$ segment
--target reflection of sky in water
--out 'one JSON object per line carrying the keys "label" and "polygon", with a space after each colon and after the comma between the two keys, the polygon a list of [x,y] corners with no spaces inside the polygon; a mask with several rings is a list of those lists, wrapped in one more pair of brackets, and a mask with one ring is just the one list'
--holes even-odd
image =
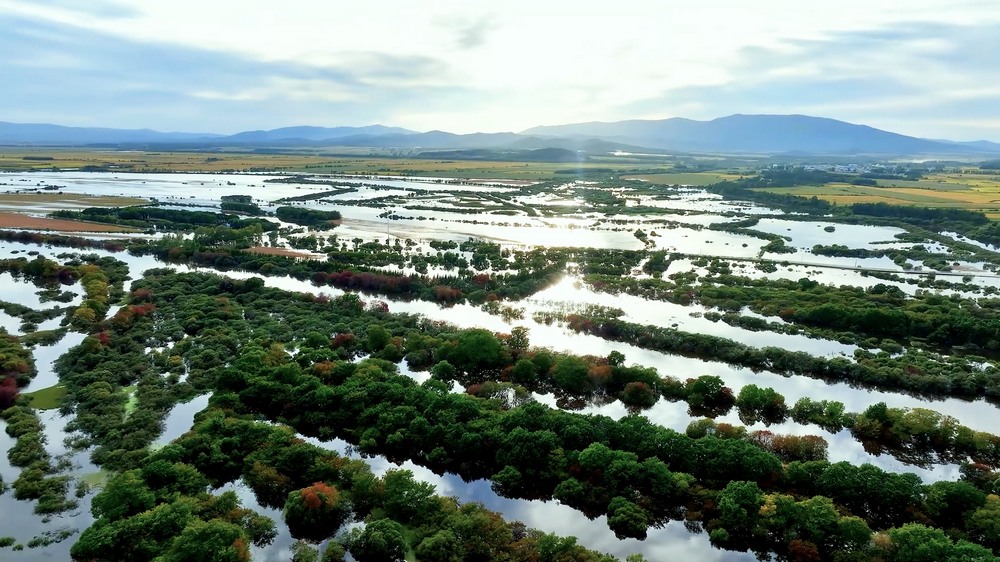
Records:
{"label": "reflection of sky in water", "polygon": [[173,407],[164,420],[164,431],[153,444],[166,444],[176,439],[191,429],[193,425],[195,415],[207,407],[210,396],[206,394],[194,398],[187,402],[178,404]]}
{"label": "reflection of sky in water", "polygon": [[592,304],[621,309],[625,312],[624,321],[662,326],[672,326],[676,324],[679,330],[708,334],[740,341],[754,340],[754,346],[776,346],[795,351],[804,351],[821,356],[851,355],[857,347],[826,340],[811,339],[800,335],[781,334],[770,332],[753,332],[720,322],[714,322],[698,317],[692,317],[691,313],[706,312],[705,308],[697,305],[685,306],[659,301],[649,301],[632,295],[603,293],[596,292],[580,284],[578,280],[567,276],[558,284],[543,290],[528,298],[525,302],[562,302],[573,305]]}
{"label": "reflection of sky in water", "polygon": [[[802,248],[809,249],[818,244],[826,245],[839,244],[852,248],[877,249],[881,247],[872,243],[883,241],[894,241],[896,234],[905,233],[903,229],[892,227],[843,224],[807,221],[793,221],[778,219],[764,218],[759,220],[758,224],[749,228],[783,236],[790,236],[792,240],[791,245]],[[835,228],[835,232],[827,232],[823,229],[829,225]]]}
{"label": "reflection of sky in water", "polygon": [[[532,501],[504,498],[497,495],[486,480],[466,482],[454,474],[437,475],[428,469],[407,461],[401,464],[395,464],[380,456],[362,457],[376,475],[382,475],[389,470],[400,468],[412,471],[416,478],[434,485],[438,494],[455,497],[462,503],[477,502],[492,510],[500,512],[507,521],[521,521],[529,527],[564,536],[577,536],[579,544],[596,551],[609,553],[623,559],[629,554],[642,553],[650,560],[689,560],[695,557],[706,561],[755,560],[751,555],[713,549],[708,542],[707,534],[690,534],[681,522],[671,521],[665,528],[651,529],[645,542],[633,539],[619,540],[608,527],[604,516],[591,520],[576,510],[555,501]],[[284,524],[280,523],[281,532],[278,540],[266,550],[272,556],[284,551],[291,542]],[[307,442],[343,454],[347,453],[347,444],[340,440],[326,442],[313,438],[303,437]],[[241,484],[224,487],[239,491],[241,496],[247,498],[245,505],[258,505],[251,491]]]}
{"label": "reflection of sky in water", "polygon": [[54,370],[53,362],[67,350],[81,343],[87,335],[81,333],[70,331],[56,344],[48,346],[35,346],[32,351],[36,366],[37,374],[26,388],[22,389],[22,392],[30,392],[54,386],[58,383],[58,377]]}

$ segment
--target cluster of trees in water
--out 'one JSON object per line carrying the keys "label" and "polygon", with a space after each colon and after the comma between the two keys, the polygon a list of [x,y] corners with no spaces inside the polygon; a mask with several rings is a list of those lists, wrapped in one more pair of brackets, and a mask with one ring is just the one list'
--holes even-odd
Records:
{"label": "cluster of trees in water", "polygon": [[[416,462],[439,472],[454,472],[467,479],[490,478],[498,494],[524,498],[555,498],[592,516],[607,514],[609,526],[621,536],[644,536],[647,526],[681,517],[703,521],[717,545],[787,553],[806,552],[846,559],[892,558],[928,538],[949,557],[989,552],[943,533],[987,542],[995,506],[986,499],[994,478],[924,485],[914,476],[887,473],[874,467],[818,461],[783,463],[780,457],[745,439],[723,438],[708,431],[696,438],[660,427],[637,415],[618,420],[559,411],[528,401],[517,406],[495,395],[453,394],[441,380],[451,364],[455,377],[517,369],[525,343],[523,333],[500,338],[480,330],[461,331],[365,306],[351,294],[334,300],[266,290],[258,280],[233,281],[202,274],[153,273],[135,285],[130,304],[153,312],[111,319],[61,362],[78,413],[101,409],[97,401],[81,400],[84,392],[103,388],[116,395],[140,373],[110,369],[139,355],[138,342],[175,340],[180,343],[146,361],[145,365],[186,363],[201,369],[183,382],[156,377],[172,396],[191,384],[213,391],[212,404],[221,410],[201,415],[197,430],[148,459],[145,447],[106,457],[111,466],[131,471],[126,489],[135,486],[138,504],[120,511],[97,507],[98,522],[74,546],[76,559],[111,558],[127,529],[152,534],[153,511],[175,522],[150,537],[158,552],[172,552],[191,540],[225,536],[229,545],[261,538],[245,517],[223,521],[210,510],[191,505],[206,487],[194,486],[176,506],[176,477],[154,478],[141,473],[155,461],[160,473],[194,470],[213,485],[244,478],[264,505],[282,506],[293,533],[316,539],[309,521],[366,518],[372,529],[395,536],[393,522],[411,530],[421,526],[384,506],[365,511],[365,490],[388,489],[387,478],[343,478],[345,461],[321,463],[290,451],[302,449],[287,430],[252,421],[262,416],[321,439],[342,438],[367,453]],[[433,508],[425,513],[440,522],[416,533],[403,532],[405,546],[432,559],[431,545],[456,549],[463,544],[449,514],[440,519]],[[358,364],[348,360],[357,353],[376,351],[379,356],[433,365],[434,378],[421,385],[395,372],[394,364],[375,357]],[[553,356],[552,376],[572,385],[593,366]],[[743,397],[744,406],[766,412],[775,397],[762,388]],[[94,506],[129,502],[130,494],[117,487]],[[367,541],[359,535],[343,542],[350,553],[364,557]],[[117,447],[115,433],[93,428],[93,441]],[[276,443],[273,452],[261,452],[261,444]],[[386,493],[384,503],[408,496]],[[524,535],[512,535],[505,545],[524,540]],[[118,411],[108,418],[132,418]],[[86,373],[102,373],[89,383]],[[152,401],[143,396],[139,411]]]}
{"label": "cluster of trees in water", "polygon": [[49,215],[60,218],[129,226],[142,229],[150,228],[171,231],[185,231],[205,227],[225,226],[236,229],[254,225],[260,226],[263,230],[276,229],[274,223],[261,219],[245,219],[235,215],[206,211],[195,211],[153,206],[133,206],[109,208],[90,207],[79,211],[63,210],[55,211]]}
{"label": "cluster of trees in water", "polygon": [[[724,319],[747,329],[795,333],[802,331],[815,336],[897,351],[904,345],[920,342],[945,350],[960,347],[966,351],[1000,349],[1000,299],[963,297],[957,294],[947,296],[928,291],[909,296],[893,284],[878,283],[870,287],[824,285],[807,278],[796,280],[746,277],[727,273],[701,276],[688,272],[679,272],[668,279],[654,278],[639,279],[590,274],[584,278],[595,289],[606,292],[623,292],[651,299],[686,305],[695,303],[734,315]],[[777,322],[738,314],[744,309],[781,320]]]}
{"label": "cluster of trees in water", "polygon": [[[287,431],[253,420],[243,425],[263,438],[254,446],[268,449],[260,452],[214,447],[233,440],[203,429],[201,437],[189,433],[190,443],[201,443],[188,462],[199,470],[147,458],[162,406],[195,391],[218,390],[219,368],[244,352],[243,363],[279,366],[290,359],[279,344],[260,349],[263,359],[242,345],[265,334],[288,339],[305,338],[317,344],[316,332],[303,333],[304,324],[328,331],[345,320],[361,331],[395,325],[415,327],[417,318],[388,319],[377,307],[368,313],[357,298],[344,298],[334,304],[262,289],[259,279],[236,283],[211,276],[168,276],[159,283],[136,286],[129,305],[61,359],[56,367],[68,388],[67,405],[77,411],[75,429],[87,436],[86,443],[98,445],[92,458],[102,466],[122,471],[93,502],[98,520],[72,549],[77,559],[117,559],[131,544],[122,537],[145,536],[146,544],[133,559],[149,559],[162,552],[189,554],[197,540],[203,541],[211,556],[219,556],[240,537],[244,545],[274,537],[265,522],[234,504],[235,498],[224,495],[215,499],[205,494],[205,481],[221,485],[218,456],[224,450],[230,464],[247,465],[243,478],[253,487],[263,505],[284,507],[293,534],[315,541],[333,535],[338,528],[328,516],[313,512],[311,494],[337,496],[323,486],[343,492],[342,522],[369,517],[367,534],[349,537],[344,546],[359,560],[383,560],[386,553],[366,552],[373,532],[385,526],[407,525],[406,542],[398,545],[429,560],[494,559],[497,553],[510,552],[536,560],[537,551],[561,553],[575,560],[610,560],[575,545],[575,541],[533,531],[506,522],[476,504],[462,505],[434,496],[431,488],[396,474],[377,480],[361,461],[350,461],[350,472],[336,455],[313,446],[297,447],[302,442]],[[323,354],[328,358],[347,357],[341,345],[354,339],[325,337],[318,349],[303,349],[298,360],[307,363]],[[180,342],[164,354],[145,354],[141,345],[180,337]],[[282,319],[260,328],[241,318],[271,317],[264,309],[283,310]],[[136,409],[126,415],[124,387],[138,384]],[[216,450],[211,459],[198,451],[206,444]],[[220,500],[230,507],[219,512],[210,506]],[[181,383],[176,373],[187,368],[188,378]],[[242,307],[236,299],[247,298],[254,306]],[[487,545],[480,539],[488,531],[494,539]],[[335,561],[338,550],[323,553]],[[310,455],[317,461],[315,465],[302,461]],[[168,377],[155,374],[166,367]],[[412,529],[422,533],[414,542]],[[157,454],[170,455],[171,446]],[[215,541],[221,532],[225,544]],[[292,480],[296,485],[282,493]],[[289,331],[292,320],[298,327]]]}
{"label": "cluster of trees in water", "polygon": [[[995,473],[997,439],[930,412],[873,406],[856,415],[831,402],[800,401],[790,408],[776,391],[748,384],[737,396],[709,376],[681,382],[640,367],[625,367],[620,356],[586,357],[529,349],[525,332],[501,336],[482,330],[458,330],[366,306],[353,294],[333,300],[265,289],[262,282],[152,271],[113,318],[100,321],[123,276],[110,262],[75,266],[71,275],[90,287],[76,327],[92,334],[57,363],[79,448],[94,446],[94,462],[121,473],[93,503],[98,520],[73,548],[77,560],[121,558],[124,537],[144,536],[140,559],[189,560],[201,542],[220,558],[246,559],[248,544],[269,542],[274,529],[227,494],[212,497],[205,488],[243,479],[266,507],[281,508],[295,537],[322,541],[351,520],[366,520],[366,528],[328,547],[322,556],[335,561],[346,550],[363,562],[413,554],[419,559],[602,560],[566,539],[525,530],[477,506],[459,506],[397,472],[378,478],[360,464],[300,442],[294,432],[325,439],[340,437],[367,453],[414,462],[468,479],[489,478],[497,492],[508,497],[556,499],[591,516],[603,515],[620,537],[644,537],[647,527],[680,518],[701,522],[718,546],[779,553],[792,559],[987,559],[990,553],[968,540],[996,549],[1000,504]],[[329,285],[446,302],[521,298],[556,280],[569,264],[603,284],[640,266],[663,272],[671,257],[643,261],[650,253],[552,249],[511,254],[490,243],[440,244],[441,256],[457,248],[468,266],[453,278],[399,275],[377,270],[397,252],[359,245],[324,264],[241,252],[231,230],[261,233],[260,223],[204,224],[194,240],[169,239],[133,247],[167,259],[295,277]],[[902,296],[887,285],[870,291],[724,278],[711,283],[642,281],[641,291],[735,312],[748,304],[801,328],[879,340],[921,338],[940,345],[996,346],[992,301]],[[567,316],[570,328],[647,347],[780,372],[930,394],[998,396],[997,374],[958,358],[939,360],[912,352],[899,357],[861,353],[856,363],[773,348],[757,349],[734,341],[596,316]],[[914,462],[932,450],[948,461],[972,457],[961,481],[924,485],[916,477],[825,461],[825,442],[813,436],[778,436],[701,419],[680,434],[633,415],[618,421],[554,410],[533,402],[526,389],[559,392],[565,397],[608,396],[640,409],[663,397],[687,401],[694,416],[738,408],[743,422],[794,420],[830,429],[848,427],[871,450],[887,450]],[[40,456],[28,410],[18,406],[7,411],[17,429],[19,465],[32,470],[15,489],[34,490],[42,511],[68,505],[67,489]],[[193,433],[155,454],[148,451],[168,410],[180,399],[211,391],[213,410],[202,415]],[[892,220],[911,220],[928,229],[989,228],[970,215],[886,215]],[[396,373],[394,363],[405,358],[414,369],[430,368],[433,379],[421,385]],[[467,537],[498,536],[487,552]],[[446,380],[466,383],[467,394],[452,394]],[[192,228],[191,216],[177,216],[173,228]],[[363,352],[373,356],[361,364],[350,361]],[[406,513],[403,504],[420,506],[419,514]],[[59,272],[43,261],[29,266]]]}
{"label": "cluster of trees in water", "polygon": [[758,348],[726,338],[651,325],[643,325],[600,314],[596,315],[570,314],[564,316],[568,327],[572,330],[659,351],[724,362],[743,367],[786,375],[800,375],[832,382],[839,382],[929,396],[985,397],[995,401],[1000,395],[1000,371],[994,368],[983,369],[977,364],[956,356],[945,357],[908,350],[900,355],[862,353],[857,361],[841,358],[825,358],[773,346]]}
{"label": "cluster of trees in water", "polygon": [[222,195],[220,208],[223,213],[237,213],[254,216],[258,216],[266,214],[257,204],[253,203],[252,197],[248,195]]}
{"label": "cluster of trees in water", "polygon": [[323,225],[330,226],[333,221],[338,221],[342,218],[340,212],[335,210],[325,211],[293,206],[282,206],[275,209],[275,216],[279,219],[283,221],[306,226],[319,226]]}

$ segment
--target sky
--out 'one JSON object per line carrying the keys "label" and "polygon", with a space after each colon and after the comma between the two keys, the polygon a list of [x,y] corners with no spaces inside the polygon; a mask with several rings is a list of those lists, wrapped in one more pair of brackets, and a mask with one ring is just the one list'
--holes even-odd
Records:
{"label": "sky", "polygon": [[707,120],[732,114],[803,114],[834,118],[925,138],[1000,141],[1000,60],[995,49],[1000,32],[1000,8],[995,0],[844,0],[817,2],[765,0],[617,0],[613,2],[547,0],[325,1],[203,0],[0,0],[0,121],[214,133],[306,125],[329,126],[383,124],[423,131],[437,129],[460,133],[518,131],[537,125],[678,117]]}

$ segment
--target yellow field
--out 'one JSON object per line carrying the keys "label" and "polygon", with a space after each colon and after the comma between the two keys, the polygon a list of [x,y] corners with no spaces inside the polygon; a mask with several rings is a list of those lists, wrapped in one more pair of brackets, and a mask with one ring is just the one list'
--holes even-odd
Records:
{"label": "yellow field", "polygon": [[98,196],[82,194],[63,194],[47,192],[25,192],[23,193],[0,193],[0,208],[23,208],[33,211],[46,211],[62,209],[73,207],[120,207],[147,204],[149,200],[133,197],[105,196]]}
{"label": "yellow field", "polygon": [[935,174],[923,180],[913,181],[878,180],[881,187],[870,187],[836,183],[820,186],[801,186],[789,188],[768,188],[764,191],[810,197],[814,196],[838,204],[881,202],[892,204],[945,208],[958,208],[981,211],[1000,215],[1000,176],[965,174]]}
{"label": "yellow field", "polygon": [[569,179],[574,178],[574,174],[558,174],[557,171],[599,169],[608,169],[626,171],[634,168],[634,164],[622,165],[605,162],[570,163],[516,162],[492,162],[486,161],[377,158],[341,158],[330,158],[324,164],[307,166],[304,171],[324,173],[350,173],[392,175],[402,175],[482,179],[543,180],[563,177]]}
{"label": "yellow field", "polygon": [[741,176],[734,174],[706,172],[681,173],[645,174],[628,176],[624,176],[623,179],[637,179],[656,184],[671,185],[685,185],[702,186],[720,182],[720,181],[737,179]]}
{"label": "yellow field", "polygon": [[556,174],[564,170],[611,169],[625,171],[636,168],[636,163],[605,161],[581,163],[541,163],[414,159],[364,156],[325,156],[319,153],[285,154],[263,154],[228,152],[158,152],[39,148],[0,148],[0,170],[18,170],[81,169],[89,166],[125,172],[201,171],[206,172],[239,171],[297,171],[323,173],[435,176],[454,178],[532,180],[543,180],[564,177],[570,178],[573,174]]}
{"label": "yellow field", "polygon": [[296,168],[329,160],[318,156],[190,152],[157,152],[35,148],[0,148],[0,169],[19,170],[77,169],[92,166],[112,169],[118,171],[146,172],[157,171],[196,171],[215,172],[235,170],[242,171],[258,170],[263,171]]}

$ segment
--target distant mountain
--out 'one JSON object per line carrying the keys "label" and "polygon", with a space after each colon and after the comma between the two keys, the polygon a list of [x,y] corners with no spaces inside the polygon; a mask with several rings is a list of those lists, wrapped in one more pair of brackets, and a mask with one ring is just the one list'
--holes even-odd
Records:
{"label": "distant mountain", "polygon": [[920,139],[832,119],[798,115],[733,115],[708,121],[699,121],[681,118],[658,120],[633,120],[614,122],[596,122],[537,127],[526,130],[520,134],[553,137],[587,137],[670,150],[735,153],[884,154],[949,154],[986,151],[992,153],[991,147],[963,145]]}
{"label": "distant mountain", "polygon": [[72,145],[138,143],[181,142],[210,139],[219,135],[202,133],[160,132],[147,129],[132,130],[126,129],[70,127],[48,124],[24,124],[0,122],[0,144]]}
{"label": "distant mountain", "polygon": [[373,136],[394,135],[409,135],[417,132],[397,127],[389,127],[381,125],[372,125],[360,127],[337,127],[329,128],[325,127],[305,126],[288,127],[269,130],[248,131],[214,139],[218,142],[249,143],[265,143],[277,141],[299,140],[316,141],[323,141],[363,135]]}
{"label": "distant mountain", "polygon": [[633,153],[691,153],[838,155],[882,155],[903,156],[910,155],[994,157],[1000,154],[1000,144],[988,141],[960,142],[922,139],[831,119],[798,115],[733,115],[708,121],[675,118],[659,120],[633,120],[614,122],[595,122],[535,127],[522,132],[456,134],[438,130],[423,132],[381,125],[357,127],[330,127],[300,126],[242,132],[232,135],[95,128],[62,127],[57,125],[0,123],[0,144],[85,146],[96,145],[131,148],[194,149],[218,147],[260,148],[329,147],[364,147],[401,150],[411,153],[447,150],[476,150],[481,149],[515,151],[554,149],[593,154],[621,151]]}
{"label": "distant mountain", "polygon": [[1000,153],[1000,143],[983,140],[978,140],[974,141],[943,141],[949,143],[973,148],[984,151]]}

